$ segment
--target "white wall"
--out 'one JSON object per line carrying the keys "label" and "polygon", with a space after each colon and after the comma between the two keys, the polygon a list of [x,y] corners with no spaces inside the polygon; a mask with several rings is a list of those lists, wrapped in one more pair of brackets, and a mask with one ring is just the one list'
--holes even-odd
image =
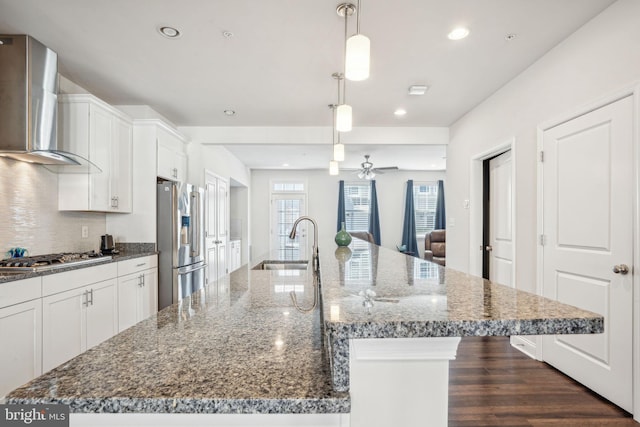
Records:
{"label": "white wall", "polygon": [[[270,181],[275,180],[299,180],[307,182],[307,214],[317,220],[319,231],[319,251],[334,251],[336,247],[334,237],[336,233],[338,184],[339,180],[359,181],[351,172],[343,172],[338,176],[330,176],[327,170],[297,171],[267,170],[253,170],[252,174],[251,187],[251,219],[252,256],[258,256],[269,252],[270,232]],[[394,249],[396,245],[401,243],[404,212],[404,201],[406,180],[423,181],[436,181],[444,178],[445,172],[409,171],[397,171],[376,177],[376,185],[379,207],[382,246]]]}
{"label": "white wall", "polygon": [[[470,198],[470,179],[469,172],[472,157],[515,136],[516,145],[517,247],[515,284],[518,288],[535,292],[536,274],[536,169],[537,125],[575,110],[580,106],[590,103],[640,79],[640,56],[638,49],[640,45],[640,0],[619,0],[545,55],[521,74],[459,120],[451,128],[447,164],[447,212],[449,220],[455,219],[455,227],[448,226],[447,239],[447,266],[464,271],[469,269],[469,210],[463,207],[463,201]],[[471,199],[472,204],[482,202]]]}
{"label": "white wall", "polygon": [[[204,170],[206,169],[224,178],[229,182],[233,179],[242,185],[249,186],[251,173],[247,167],[236,157],[222,146],[212,145],[204,145],[202,140],[192,139],[187,147],[188,159],[188,181],[195,184],[204,185]],[[190,127],[182,127],[179,130],[189,136]]]}

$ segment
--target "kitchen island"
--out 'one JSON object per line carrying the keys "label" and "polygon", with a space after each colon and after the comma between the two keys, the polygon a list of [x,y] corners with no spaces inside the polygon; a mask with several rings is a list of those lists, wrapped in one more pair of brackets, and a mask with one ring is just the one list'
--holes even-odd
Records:
{"label": "kitchen island", "polygon": [[[303,418],[308,425],[362,425],[382,412],[397,416],[410,408],[399,406],[394,399],[413,407],[415,399],[421,400],[423,409],[410,417],[421,416],[430,400],[441,413],[433,415],[433,425],[442,425],[443,401],[445,425],[448,360],[454,357],[460,336],[477,335],[550,334],[561,333],[600,333],[604,328],[602,316],[487,281],[354,239],[350,249],[325,250],[320,260],[320,296],[316,292],[316,275],[309,269],[252,270],[265,257],[261,257],[179,303],[165,309],[7,395],[7,403],[66,403],[73,414],[153,414],[135,421],[113,418],[111,423],[165,425],[185,423],[168,414],[205,414],[212,419],[192,422],[241,425],[222,417],[244,416],[247,425],[303,425]],[[395,384],[393,378],[414,379],[413,384]],[[301,311],[293,307],[290,292],[295,292]],[[92,415],[83,415],[83,424],[90,424]],[[417,395],[407,397],[404,392],[418,389]],[[272,423],[265,417],[283,417]],[[391,399],[382,406],[379,399]]]}

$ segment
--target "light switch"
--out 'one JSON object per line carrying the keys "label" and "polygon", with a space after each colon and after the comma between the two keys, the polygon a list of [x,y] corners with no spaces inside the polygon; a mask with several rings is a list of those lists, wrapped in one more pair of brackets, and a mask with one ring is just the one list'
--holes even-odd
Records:
{"label": "light switch", "polygon": [[84,238],[88,238],[89,234],[89,230],[88,226],[84,225],[81,228],[81,237]]}
{"label": "light switch", "polygon": [[448,223],[449,227],[455,227],[455,218],[449,217],[448,219]]}
{"label": "light switch", "polygon": [[463,202],[463,208],[465,209],[469,209],[470,205],[470,201],[469,199],[465,199]]}

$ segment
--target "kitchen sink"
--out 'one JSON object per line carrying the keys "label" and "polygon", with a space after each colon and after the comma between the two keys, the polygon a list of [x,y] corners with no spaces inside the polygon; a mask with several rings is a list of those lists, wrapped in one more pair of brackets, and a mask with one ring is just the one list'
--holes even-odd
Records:
{"label": "kitchen sink", "polygon": [[308,260],[264,260],[252,268],[254,270],[306,270],[308,267]]}

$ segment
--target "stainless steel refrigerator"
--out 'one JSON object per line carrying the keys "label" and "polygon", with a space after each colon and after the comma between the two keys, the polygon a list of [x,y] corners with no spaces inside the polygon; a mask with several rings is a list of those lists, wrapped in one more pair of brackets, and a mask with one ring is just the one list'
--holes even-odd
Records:
{"label": "stainless steel refrigerator", "polygon": [[204,223],[204,189],[190,184],[166,181],[157,184],[157,242],[159,254],[158,279],[158,308],[162,309],[188,296],[202,288],[205,284]]}

